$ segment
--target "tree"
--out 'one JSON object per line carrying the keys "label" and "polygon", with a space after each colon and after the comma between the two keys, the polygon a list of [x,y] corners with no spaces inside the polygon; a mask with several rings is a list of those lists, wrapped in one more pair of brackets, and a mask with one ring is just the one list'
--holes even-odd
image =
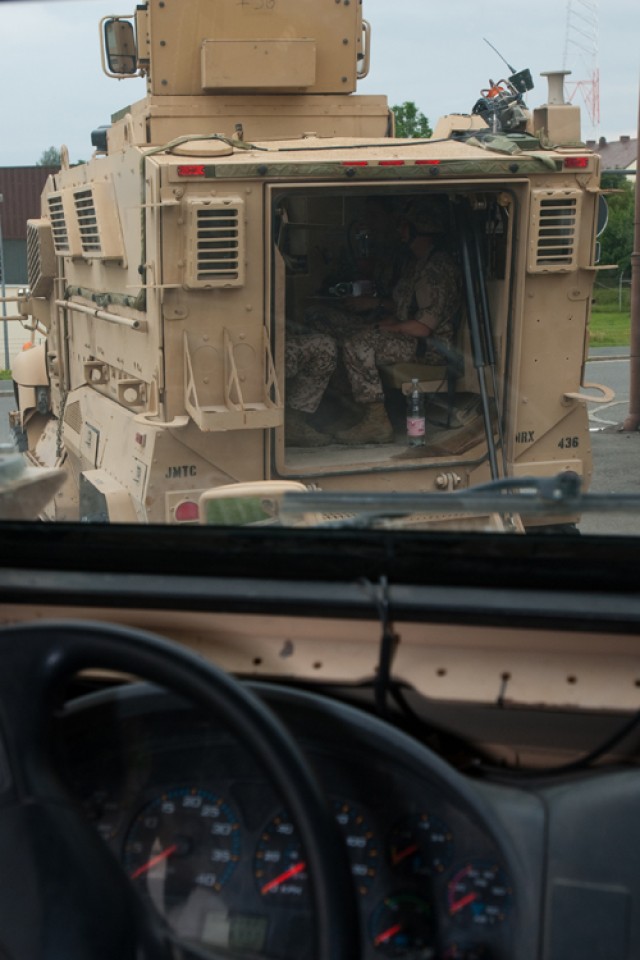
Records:
{"label": "tree", "polygon": [[601,237],[601,254],[600,263],[605,264],[617,264],[622,272],[628,271],[630,264],[630,258],[633,251],[634,239],[634,217],[635,193],[629,177],[615,174],[607,174],[602,177],[602,189],[617,191],[607,196],[609,212],[607,227]]}
{"label": "tree", "polygon": [[406,101],[401,104],[393,106],[391,109],[395,116],[396,128],[396,136],[403,138],[427,138],[431,136],[432,132],[427,117],[419,110],[414,102]]}
{"label": "tree", "polygon": [[50,147],[44,150],[40,158],[36,163],[37,166],[56,167],[61,167],[61,157],[60,150],[51,145]]}

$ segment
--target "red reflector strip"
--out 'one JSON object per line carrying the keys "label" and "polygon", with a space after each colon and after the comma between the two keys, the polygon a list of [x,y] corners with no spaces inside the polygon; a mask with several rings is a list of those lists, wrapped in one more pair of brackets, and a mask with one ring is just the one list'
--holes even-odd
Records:
{"label": "red reflector strip", "polygon": [[175,519],[179,522],[184,522],[197,521],[199,518],[199,511],[198,504],[192,501],[182,501],[175,510]]}
{"label": "red reflector strip", "polygon": [[589,157],[583,156],[578,156],[574,157],[566,157],[564,160],[564,164],[565,168],[582,169],[587,168],[589,161]]}
{"label": "red reflector strip", "polygon": [[178,165],[177,170],[178,176],[183,177],[200,177],[205,176],[205,166],[200,164],[201,165]]}
{"label": "red reflector strip", "polygon": [[351,167],[355,166],[360,167],[368,166],[368,161],[343,161],[342,164],[344,166]]}
{"label": "red reflector strip", "polygon": [[379,162],[379,166],[401,166],[405,165],[405,160],[383,160]]}
{"label": "red reflector strip", "polygon": [[440,164],[441,160],[429,159],[419,159],[415,161],[415,165],[428,165],[435,166]]}

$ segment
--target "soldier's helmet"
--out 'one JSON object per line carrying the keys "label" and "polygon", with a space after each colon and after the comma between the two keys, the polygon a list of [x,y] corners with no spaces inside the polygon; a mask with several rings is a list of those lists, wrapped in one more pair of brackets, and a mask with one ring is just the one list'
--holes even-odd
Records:
{"label": "soldier's helmet", "polygon": [[403,213],[403,218],[411,224],[416,235],[428,235],[445,233],[447,229],[447,220],[445,208],[435,200],[418,200],[409,202]]}

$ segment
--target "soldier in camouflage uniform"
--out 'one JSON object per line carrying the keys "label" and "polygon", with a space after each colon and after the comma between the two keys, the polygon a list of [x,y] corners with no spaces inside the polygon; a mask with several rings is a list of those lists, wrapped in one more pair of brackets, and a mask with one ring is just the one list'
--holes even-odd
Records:
{"label": "soldier in camouflage uniform", "polygon": [[323,333],[329,332],[340,341],[350,334],[370,328],[371,322],[378,314],[384,298],[390,297],[408,259],[408,252],[398,235],[397,206],[392,198],[367,197],[360,224],[366,235],[366,249],[356,260],[353,280],[369,280],[375,288],[375,295],[338,297],[334,303],[321,302],[306,308],[304,317],[305,327]]}
{"label": "soldier in camouflage uniform", "polygon": [[356,426],[336,433],[336,441],[344,443],[384,443],[393,441],[393,429],[386,413],[379,366],[399,362],[411,362],[417,360],[419,343],[424,349],[419,358],[427,363],[442,363],[442,353],[435,348],[435,343],[446,350],[451,347],[454,331],[454,320],[461,304],[461,276],[455,261],[438,243],[438,238],[446,229],[443,211],[424,200],[412,204],[406,213],[401,232],[413,255],[396,285],[391,298],[381,303],[387,312],[374,325],[349,332],[342,341],[343,357],[354,398],[363,406],[363,417]]}
{"label": "soldier in camouflage uniform", "polygon": [[[331,443],[332,437],[318,429],[317,421],[311,423],[310,418],[317,410],[338,362],[338,342],[347,335],[367,327],[372,308],[376,308],[381,301],[377,298],[346,297],[336,299],[335,304],[324,302],[306,308],[303,324],[297,324],[290,318],[287,324],[285,355],[287,406],[285,425],[285,438],[288,445],[307,446],[323,446]],[[389,293],[400,275],[400,265],[406,257],[396,234],[395,205],[387,199],[368,197],[365,203],[361,224],[366,233],[366,247],[356,266],[357,279],[371,279],[380,293]],[[349,389],[343,369],[344,392]],[[340,397],[344,405],[347,398]]]}
{"label": "soldier in camouflage uniform", "polygon": [[325,392],[327,385],[337,366],[338,349],[335,339],[327,334],[315,333],[287,335],[285,350],[285,362],[287,407],[285,419],[285,437],[287,444],[299,446],[323,446],[331,443],[331,437],[315,428],[309,421],[309,415],[315,413]]}

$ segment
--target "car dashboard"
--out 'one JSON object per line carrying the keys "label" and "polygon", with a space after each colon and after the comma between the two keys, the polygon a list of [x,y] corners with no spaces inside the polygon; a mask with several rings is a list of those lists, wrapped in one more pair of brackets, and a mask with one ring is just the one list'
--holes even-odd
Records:
{"label": "car dashboard", "polygon": [[[128,686],[74,701],[59,722],[61,767],[83,809],[129,877],[180,937],[203,946],[291,960],[312,953],[313,922],[305,857],[284,797],[277,795],[261,762],[219,725],[196,714],[167,693],[148,686]],[[515,936],[540,893],[541,856],[537,862],[535,889],[522,890],[520,875],[514,875],[515,850],[505,862],[505,848],[511,848],[510,829],[495,816],[507,816],[509,799],[488,796],[407,734],[361,710],[307,691],[260,683],[253,688],[294,732],[318,779],[343,835],[361,920],[362,957],[506,958],[514,955]],[[517,812],[517,827],[532,850],[543,847],[542,806],[528,796]]]}
{"label": "car dashboard", "polygon": [[[360,956],[432,960],[631,960],[640,955],[638,705],[640,612],[631,547],[582,539],[579,553],[545,538],[424,539],[378,535],[323,537],[217,538],[205,530],[174,552],[171,532],[163,532],[165,551],[150,551],[147,531],[135,530],[136,550],[124,531],[33,530],[7,539],[6,561],[0,567],[0,617],[5,627],[63,621],[153,632],[239,678],[278,717],[309,763],[341,835],[359,920]],[[213,956],[284,959],[315,956],[314,880],[285,796],[277,793],[266,759],[235,739],[221,716],[205,716],[169,690],[98,671],[78,681],[55,715],[54,739],[59,777],[132,884],[181,940]],[[33,554],[41,539],[50,549]]]}

